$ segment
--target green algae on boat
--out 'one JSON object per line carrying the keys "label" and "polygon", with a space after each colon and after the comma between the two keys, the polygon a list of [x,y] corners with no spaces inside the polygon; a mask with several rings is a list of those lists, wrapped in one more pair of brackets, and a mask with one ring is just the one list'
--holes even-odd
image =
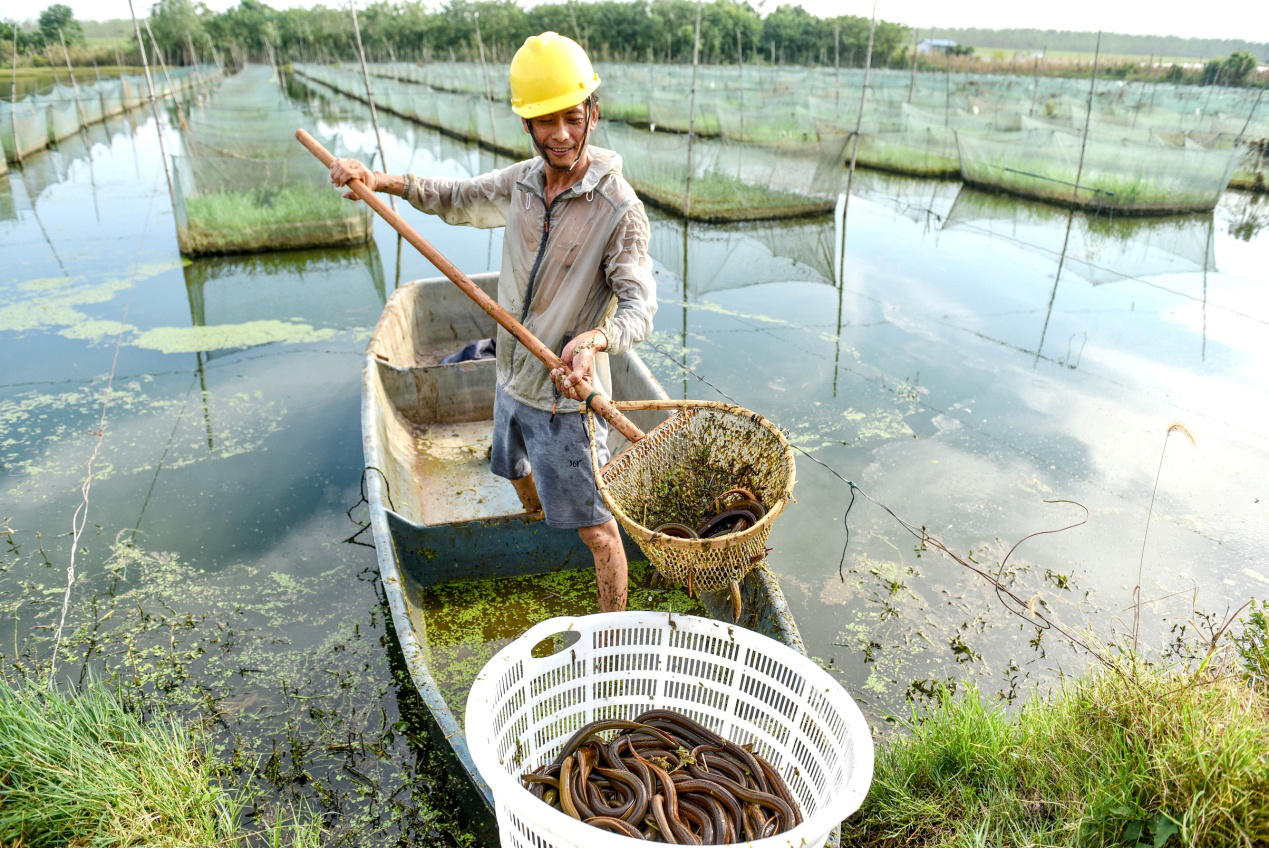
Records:
{"label": "green algae on boat", "polygon": [[[555,616],[580,615],[598,612],[593,569],[584,568],[537,575],[449,582],[423,591],[423,606],[427,624],[430,669],[445,700],[461,716],[472,681],[491,657],[535,623]],[[700,615],[707,615],[700,600],[689,597],[683,587],[651,588],[653,569],[646,561],[634,561],[629,564],[630,608]]]}

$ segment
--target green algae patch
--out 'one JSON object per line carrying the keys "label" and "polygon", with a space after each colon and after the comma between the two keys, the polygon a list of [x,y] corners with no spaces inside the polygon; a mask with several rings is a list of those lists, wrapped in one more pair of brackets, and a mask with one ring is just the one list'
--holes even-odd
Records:
{"label": "green algae patch", "polygon": [[297,344],[324,341],[334,337],[338,331],[332,328],[319,329],[304,323],[288,322],[271,319],[223,325],[183,327],[160,327],[141,332],[131,343],[140,348],[155,350],[166,354],[189,353],[251,347],[279,343]]}
{"label": "green algae patch", "polygon": [[8,289],[0,290],[0,332],[24,332],[61,328],[60,334],[73,339],[96,341],[118,337],[122,322],[95,319],[81,311],[81,307],[109,302],[138,283],[180,267],[178,262],[157,262],[142,265],[126,276],[113,276],[97,281],[89,281],[81,276],[38,278],[22,281]]}
{"label": "green algae patch", "polygon": [[[531,626],[554,616],[574,616],[598,613],[593,569],[579,569],[507,578],[456,581],[423,590],[423,604],[430,669],[445,702],[460,715],[472,682],[490,658]],[[652,588],[653,568],[644,560],[629,563],[629,608],[707,616],[701,601],[689,597],[683,587]]]}

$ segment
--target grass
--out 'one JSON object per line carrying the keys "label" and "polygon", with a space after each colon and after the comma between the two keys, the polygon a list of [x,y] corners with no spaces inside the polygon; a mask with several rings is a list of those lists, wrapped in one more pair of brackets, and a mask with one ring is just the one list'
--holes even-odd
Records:
{"label": "grass", "polygon": [[372,222],[367,216],[365,207],[351,204],[335,191],[303,184],[212,193],[185,198],[188,225],[179,232],[182,253],[188,255],[285,249],[311,246],[356,244],[367,241],[372,236]]}
{"label": "grass", "polygon": [[102,684],[92,682],[74,694],[32,683],[16,688],[0,680],[0,844],[37,848],[45,846],[177,846],[246,845],[249,838],[264,838],[269,845],[320,846],[321,828],[315,823],[276,821],[262,833],[250,834],[242,826],[252,799],[247,794],[230,794],[218,784],[218,765],[204,754],[207,740],[199,731],[162,718],[146,721],[128,709]]}
{"label": "grass", "polygon": [[[793,217],[817,214],[832,210],[835,200],[814,198],[791,192],[782,191],[754,183],[746,183],[718,173],[712,173],[693,178],[691,186],[691,219],[716,222]],[[635,176],[630,181],[642,199],[658,207],[682,215],[686,206],[683,181],[657,181],[641,179]]]}
{"label": "grass", "polygon": [[1220,846],[1269,845],[1269,631],[1263,605],[1246,617],[1242,634],[1232,640],[1239,661],[1227,661],[1223,670],[1163,670],[1126,662],[1067,682],[1051,696],[1034,698],[1012,719],[999,707],[988,706],[974,687],[956,694],[944,689],[926,711],[901,723],[907,735],[880,748],[872,790],[861,811],[848,822],[842,843],[857,846],[989,845]]}

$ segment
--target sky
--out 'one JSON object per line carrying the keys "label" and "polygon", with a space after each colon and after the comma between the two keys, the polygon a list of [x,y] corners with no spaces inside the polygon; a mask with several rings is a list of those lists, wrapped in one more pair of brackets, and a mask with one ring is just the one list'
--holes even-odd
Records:
{"label": "sky", "polygon": [[[876,14],[883,20],[919,28],[935,27],[1026,28],[1210,38],[1239,38],[1255,42],[1269,42],[1269,14],[1253,0],[1208,0],[1197,5],[1140,0],[1060,0],[1056,2],[1035,2],[1028,0],[979,0],[956,3],[945,0],[876,0]],[[128,0],[58,0],[70,6],[81,20],[102,20],[129,17]],[[820,16],[851,14],[867,17],[872,14],[873,0],[800,0],[805,9]],[[318,0],[263,0],[273,8],[312,7]],[[22,7],[33,18],[55,0],[37,0]],[[222,11],[235,5],[238,0],[204,0],[213,11]],[[762,0],[755,5],[765,14],[788,0]],[[133,0],[138,15],[145,15],[152,0]],[[18,6],[1,11],[0,17],[13,18]],[[438,8],[441,0],[424,0],[425,7]],[[324,0],[327,6],[341,5],[348,0]],[[359,7],[368,0],[358,0]]]}

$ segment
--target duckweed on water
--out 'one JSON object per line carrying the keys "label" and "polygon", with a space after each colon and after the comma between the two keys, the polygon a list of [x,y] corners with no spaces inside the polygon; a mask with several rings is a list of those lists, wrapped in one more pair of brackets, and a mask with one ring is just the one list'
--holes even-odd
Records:
{"label": "duckweed on water", "polygon": [[329,340],[339,332],[332,328],[316,328],[306,323],[281,321],[270,319],[223,325],[180,327],[160,327],[141,332],[131,342],[134,346],[155,350],[169,354],[244,348],[277,343],[299,344]]}

